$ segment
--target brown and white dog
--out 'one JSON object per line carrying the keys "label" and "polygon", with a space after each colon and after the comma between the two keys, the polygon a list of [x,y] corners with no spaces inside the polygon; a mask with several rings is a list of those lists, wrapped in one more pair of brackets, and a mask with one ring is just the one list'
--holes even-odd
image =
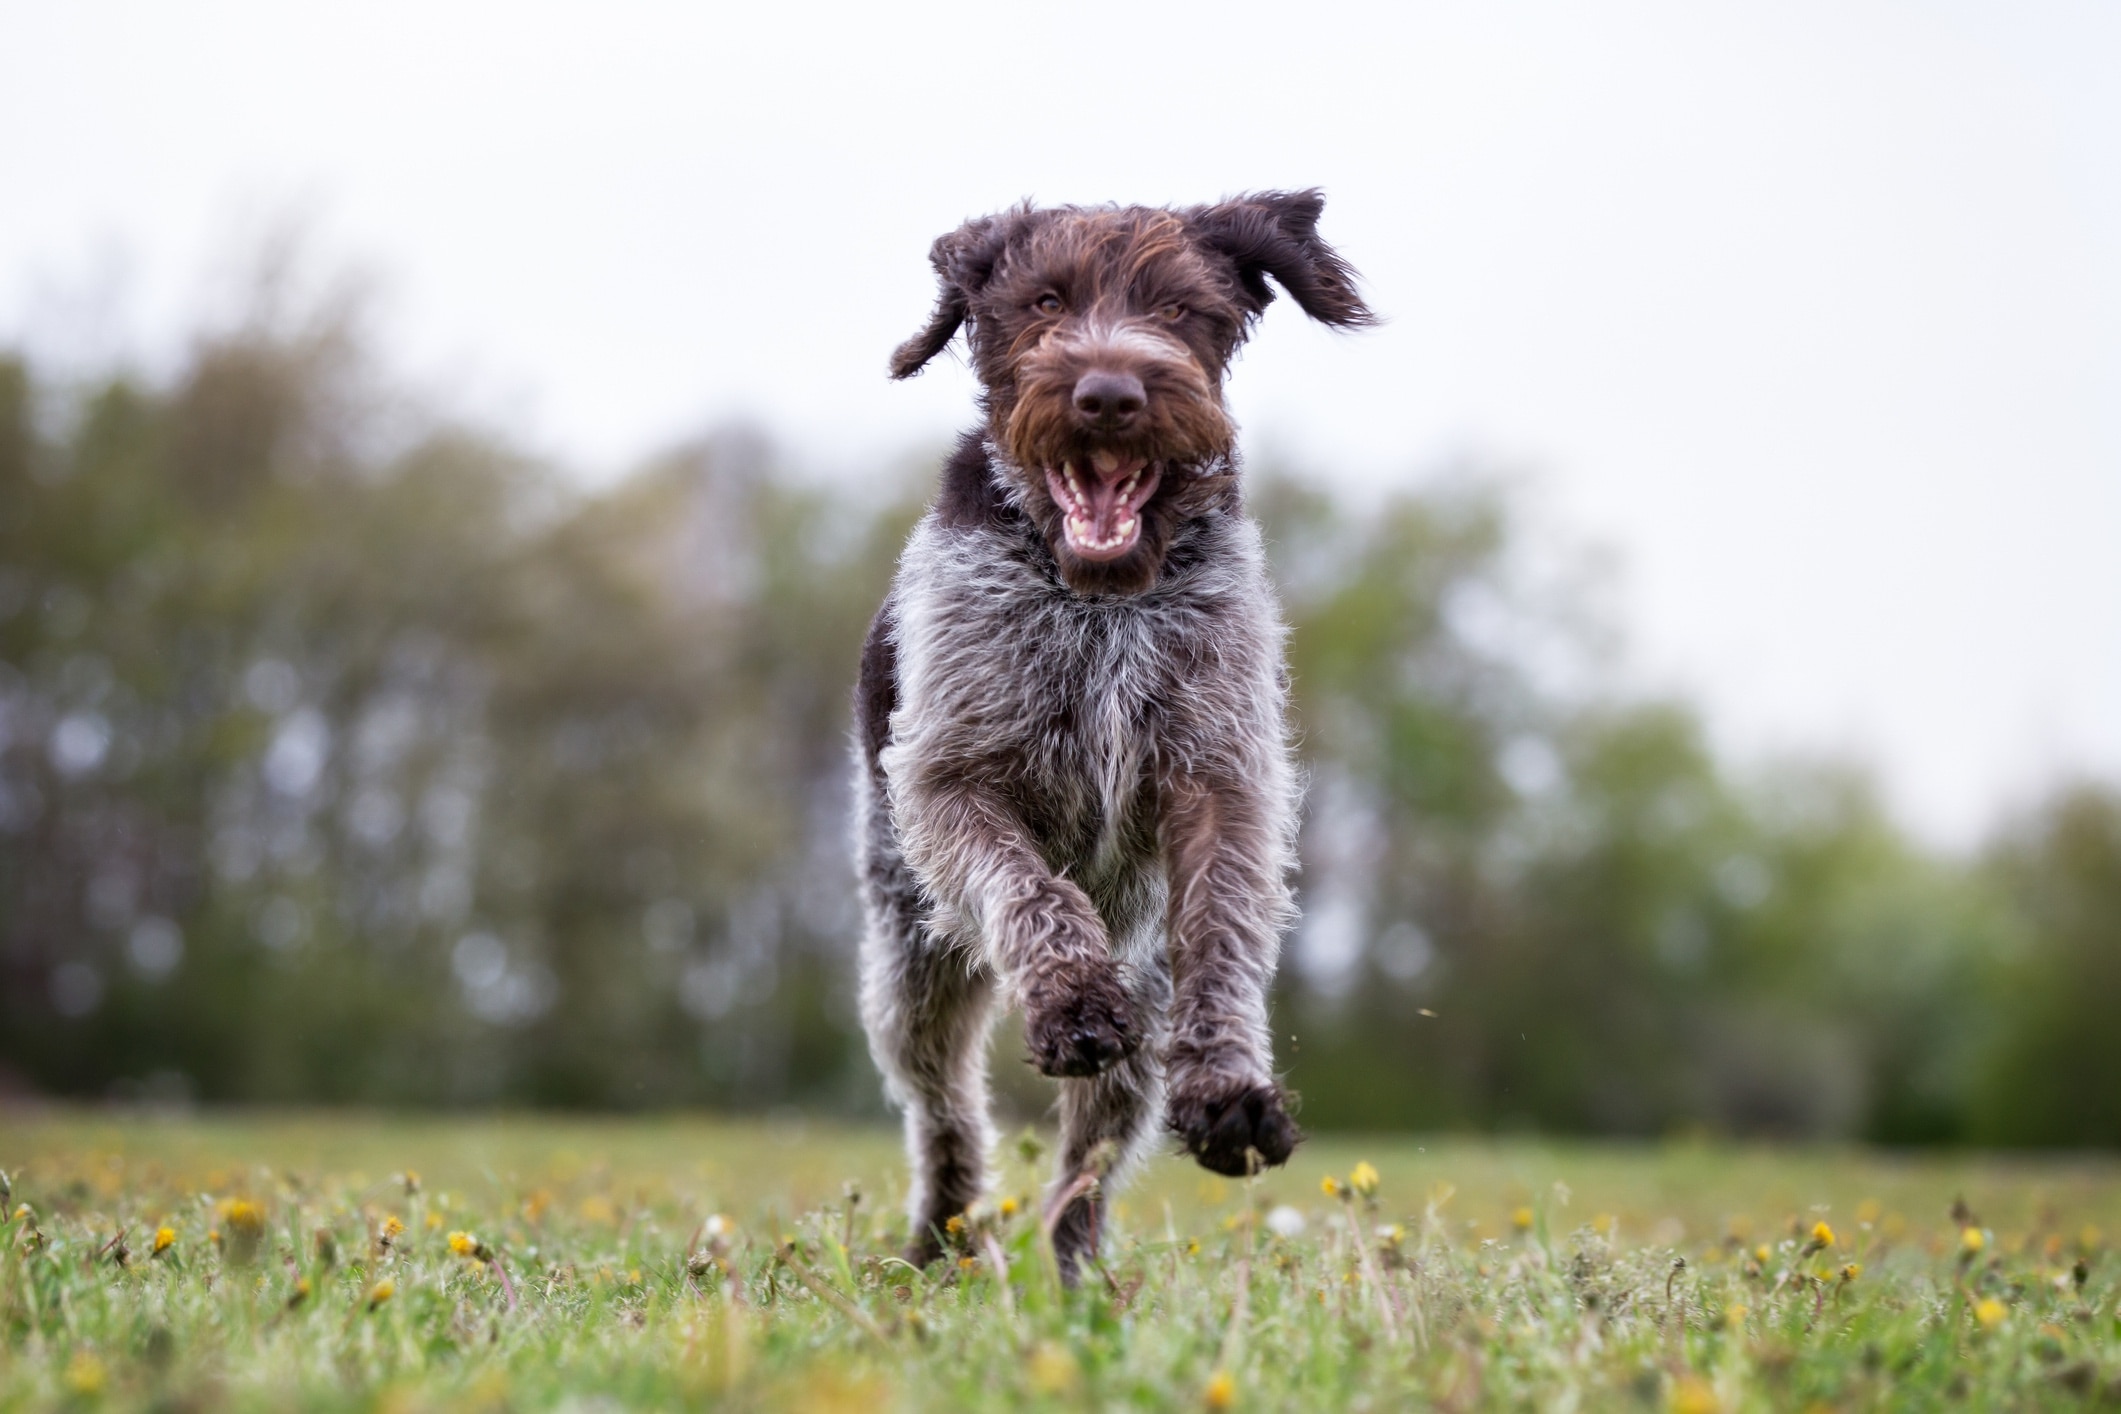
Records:
{"label": "brown and white dog", "polygon": [[1097,1253],[1104,1189],[1163,1122],[1205,1167],[1233,1176],[1285,1161],[1299,1138],[1273,1071],[1267,996],[1292,902],[1288,884],[1301,794],[1285,719],[1283,628],[1255,524],[1244,514],[1223,381],[1232,357],[1280,285],[1313,319],[1344,328],[1374,323],[1347,265],[1317,234],[1320,194],[1265,192],[1199,208],[1020,208],[969,222],[933,245],[941,296],[928,326],[894,353],[892,376],[911,377],[965,330],[986,416],[946,465],[936,502],[914,531],[863,650],[857,699],[857,850],[865,915],[861,999],[872,1051],[904,1116],[913,1171],[910,1261],[939,1257],[948,1222],[981,1196],[991,1142],[984,1050],[998,1001],[1022,1005],[1031,1063],[1061,1081],[1061,1156],[1046,1216],[1064,1278]]}

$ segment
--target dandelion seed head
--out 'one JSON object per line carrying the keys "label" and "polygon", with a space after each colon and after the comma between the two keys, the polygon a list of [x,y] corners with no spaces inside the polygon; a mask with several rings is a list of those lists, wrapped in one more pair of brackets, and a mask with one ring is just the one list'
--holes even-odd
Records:
{"label": "dandelion seed head", "polygon": [[1306,1220],[1300,1211],[1288,1205],[1278,1205],[1268,1211],[1264,1220],[1269,1231],[1278,1237],[1292,1239],[1302,1235],[1306,1227]]}

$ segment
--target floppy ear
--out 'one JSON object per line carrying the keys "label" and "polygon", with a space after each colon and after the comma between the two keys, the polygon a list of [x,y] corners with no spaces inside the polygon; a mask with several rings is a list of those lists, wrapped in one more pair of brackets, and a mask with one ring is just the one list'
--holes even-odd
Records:
{"label": "floppy ear", "polygon": [[1275,296],[1265,277],[1271,276],[1313,319],[1338,328],[1366,327],[1380,322],[1358,294],[1354,269],[1316,233],[1324,202],[1323,193],[1315,188],[1297,192],[1272,191],[1247,194],[1186,212],[1187,222],[1204,245],[1231,260],[1255,318]]}
{"label": "floppy ear", "polygon": [[898,347],[889,364],[893,379],[908,379],[940,353],[970,316],[969,300],[992,275],[1002,245],[997,217],[971,219],[955,231],[938,238],[931,247],[930,261],[938,276],[939,290],[936,307],[924,329]]}

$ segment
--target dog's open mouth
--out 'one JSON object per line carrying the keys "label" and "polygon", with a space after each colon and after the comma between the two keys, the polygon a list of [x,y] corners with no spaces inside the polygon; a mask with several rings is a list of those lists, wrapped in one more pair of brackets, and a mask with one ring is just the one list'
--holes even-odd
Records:
{"label": "dog's open mouth", "polygon": [[1047,485],[1063,516],[1064,533],[1070,550],[1082,559],[1100,562],[1117,559],[1132,550],[1141,533],[1140,509],[1153,497],[1161,478],[1161,466],[1138,457],[1129,457],[1107,450],[1094,451],[1086,468],[1065,460],[1058,469],[1046,468]]}

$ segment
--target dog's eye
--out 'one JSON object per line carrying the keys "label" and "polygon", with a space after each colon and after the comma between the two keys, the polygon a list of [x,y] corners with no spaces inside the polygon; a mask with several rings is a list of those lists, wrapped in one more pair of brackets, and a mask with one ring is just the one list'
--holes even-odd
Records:
{"label": "dog's eye", "polygon": [[1170,322],[1175,322],[1185,317],[1189,311],[1183,303],[1172,303],[1164,306],[1158,311],[1159,317]]}
{"label": "dog's eye", "polygon": [[1058,295],[1052,293],[1048,293],[1039,297],[1034,303],[1034,309],[1043,314],[1050,315],[1056,315],[1062,313],[1065,305]]}

